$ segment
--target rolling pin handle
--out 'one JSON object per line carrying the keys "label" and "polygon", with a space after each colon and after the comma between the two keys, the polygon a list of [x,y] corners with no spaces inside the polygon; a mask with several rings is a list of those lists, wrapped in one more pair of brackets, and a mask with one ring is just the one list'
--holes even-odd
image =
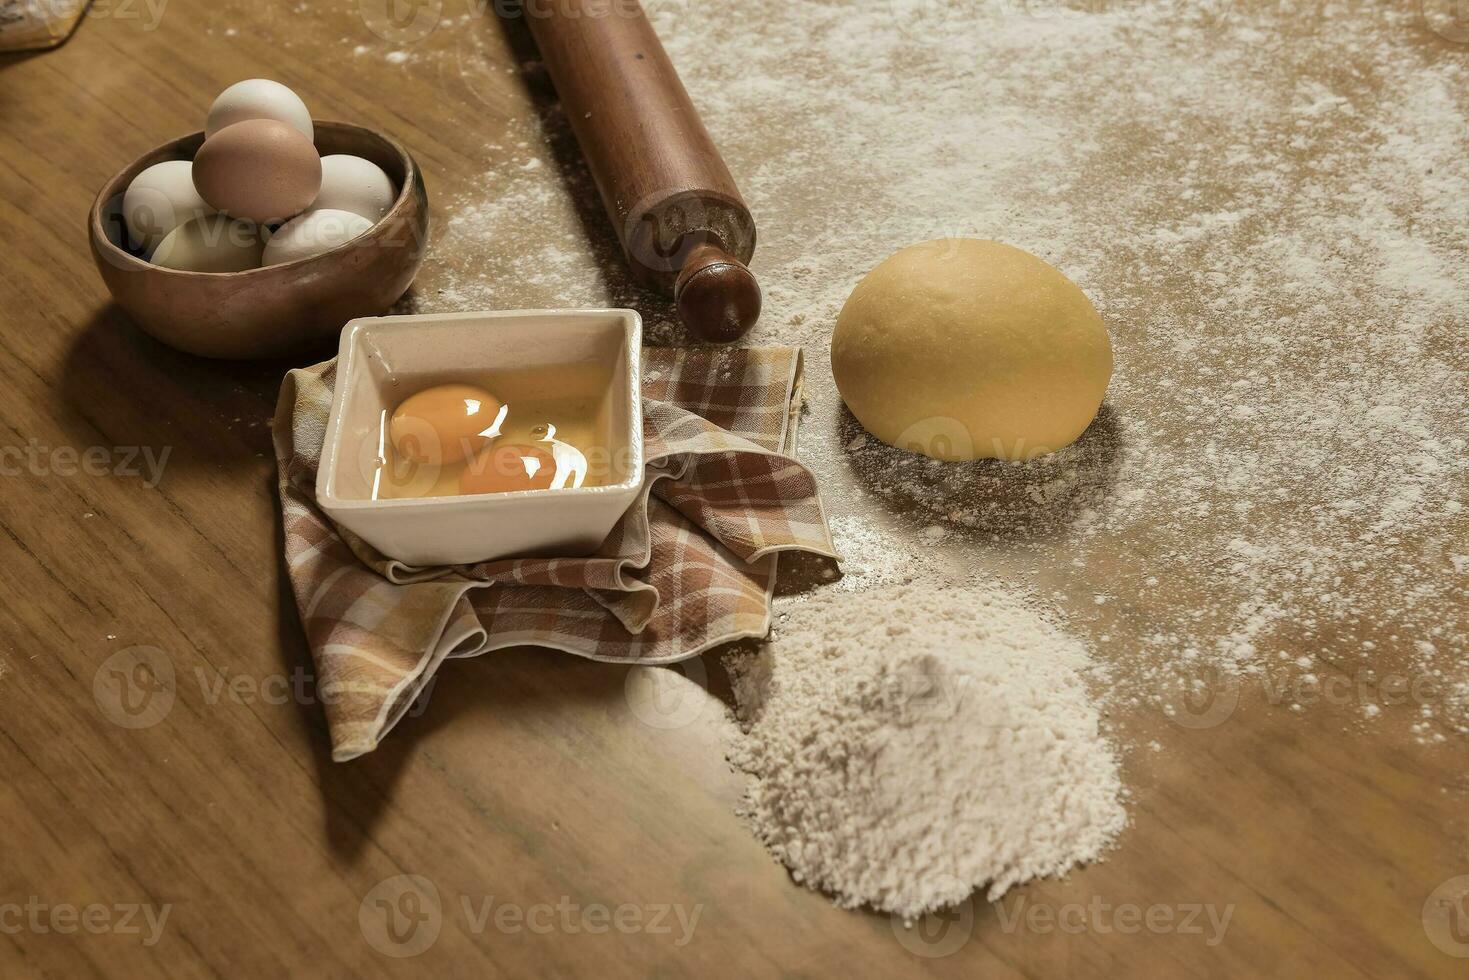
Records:
{"label": "rolling pin handle", "polygon": [[745,265],[715,241],[697,246],[690,254],[675,281],[674,296],[680,319],[689,330],[703,339],[716,342],[729,342],[741,338],[758,319],[763,299],[757,280]]}

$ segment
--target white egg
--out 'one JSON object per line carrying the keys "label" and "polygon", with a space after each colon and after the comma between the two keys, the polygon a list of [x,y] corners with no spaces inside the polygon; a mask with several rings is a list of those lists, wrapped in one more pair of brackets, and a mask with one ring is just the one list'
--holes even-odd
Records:
{"label": "white egg", "polygon": [[356,213],[375,222],[385,215],[396,199],[397,191],[392,181],[380,167],[368,160],[353,155],[337,154],[321,157],[322,174],[321,191],[312,206],[312,210],[341,210]]}
{"label": "white egg", "polygon": [[309,211],[291,220],[270,236],[264,250],[263,264],[267,266],[299,260],[323,253],[351,241],[372,228],[374,222],[358,214],[343,210],[326,209]]}
{"label": "white egg", "polygon": [[214,209],[197,193],[192,177],[192,164],[188,161],[177,160],[159,163],[147,168],[137,175],[125,191],[123,201],[123,217],[128,231],[129,243],[133,248],[151,252],[174,229],[192,219],[214,213]]}
{"label": "white egg", "polygon": [[222,129],[235,123],[253,119],[271,119],[286,123],[304,134],[308,140],[314,140],[314,128],[309,110],[299,96],[283,84],[271,80],[258,78],[241,81],[229,87],[215,100],[209,112],[206,128],[206,140]]}
{"label": "white egg", "polygon": [[260,267],[263,245],[257,226],[232,219],[222,214],[214,214],[189,221],[170,232],[159,245],[152,258],[153,263],[165,268],[192,272],[225,273],[244,271]]}

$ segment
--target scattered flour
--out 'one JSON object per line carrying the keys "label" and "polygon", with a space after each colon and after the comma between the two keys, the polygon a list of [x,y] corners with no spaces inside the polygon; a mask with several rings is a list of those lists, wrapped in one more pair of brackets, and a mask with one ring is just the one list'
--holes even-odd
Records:
{"label": "scattered flour", "polygon": [[[1223,673],[1283,693],[1278,706],[1297,704],[1297,681],[1313,672],[1328,689],[1347,689],[1361,724],[1406,723],[1425,745],[1469,732],[1469,346],[1464,343],[1469,297],[1469,58],[1427,24],[1421,3],[1295,0],[1264,4],[1127,0],[993,2],[748,0],[735,20],[714,0],[654,4],[662,38],[757,217],[761,238],[754,262],[766,308],[749,342],[803,345],[808,364],[802,446],[848,539],[900,538],[905,552],[963,555],[982,574],[1018,574],[1065,611],[1140,704],[1166,712],[1177,690]],[[1039,254],[1080,283],[1107,319],[1119,365],[1101,417],[1076,445],[1030,463],[941,464],[865,439],[831,384],[826,354],[834,318],[858,277],[901,246],[947,234],[1001,239]],[[446,96],[496,113],[485,155],[497,161],[473,188],[435,201],[443,220],[414,308],[430,311],[523,306],[636,305],[651,343],[685,341],[668,304],[632,287],[564,119],[532,50],[518,72],[535,97],[534,109],[505,109],[503,69],[483,57],[498,28],[460,21],[413,50],[438,62]],[[881,586],[907,573],[866,551],[854,555],[846,588]],[[1392,675],[1420,683],[1406,707],[1377,698],[1377,681]],[[932,584],[934,561],[910,576]]]}
{"label": "scattered flour", "polygon": [[[1028,573],[1099,640],[1098,656],[1131,668],[1131,687],[1160,704],[1177,680],[1223,669],[1252,677],[1283,648],[1320,655],[1325,670],[1355,682],[1373,672],[1426,680],[1413,724],[1469,733],[1469,577],[1454,559],[1469,538],[1469,346],[1463,342],[1469,298],[1469,155],[1469,61],[1425,28],[1418,5],[1361,3],[1193,4],[1107,0],[1086,4],[890,2],[851,6],[805,3],[755,5],[756,26],[735,28],[694,3],[666,37],[751,201],[763,234],[756,265],[768,295],[760,339],[807,346],[813,416],[802,445],[820,474],[838,482],[837,507],[861,513],[880,501],[925,545],[967,549],[989,564]],[[949,233],[1000,239],[1038,252],[1081,283],[1107,317],[1120,365],[1103,414],[1077,445],[1032,463],[940,464],[864,439],[824,373],[830,328],[855,279],[899,246]],[[1077,609],[1101,585],[1129,601]],[[934,521],[955,532],[937,541]]]}
{"label": "scattered flour", "polygon": [[852,515],[831,518],[829,523],[838,552],[842,557],[840,564],[842,577],[834,587],[846,591],[859,591],[908,583],[929,571],[930,560],[898,536],[886,532],[872,522]]}
{"label": "scattered flour", "polygon": [[868,906],[909,919],[964,900],[985,885],[991,901],[1036,876],[1057,875],[1100,856],[1126,822],[1116,756],[1103,737],[1083,679],[1089,667],[1084,648],[1010,595],[996,590],[893,587],[875,595],[824,591],[790,609],[759,653],[729,657],[742,735],[731,750],[731,761],[752,777],[742,813],[798,881],[831,894],[842,907]]}
{"label": "scattered flour", "polygon": [[[1367,727],[1402,722],[1425,747],[1469,735],[1469,347],[1464,341],[1469,304],[1469,51],[1431,33],[1422,3],[1359,0],[996,2],[745,0],[736,19],[714,0],[650,4],[662,37],[757,218],[764,315],[747,342],[801,345],[808,355],[801,454],[823,481],[844,578],[803,601],[786,600],[771,644],[730,661],[742,731],[730,758],[752,777],[744,814],[793,876],[848,906],[867,905],[907,917],[1096,858],[1125,823],[1118,769],[1084,685],[1103,664],[1109,717],[1153,713],[1192,728],[1218,723],[1246,683],[1284,712],[1336,701]],[[1041,255],[1082,285],[1107,319],[1119,366],[1101,416],[1073,447],[1028,463],[945,464],[898,452],[869,439],[844,410],[828,369],[829,331],[859,276],[905,244],[950,235],[1000,239]],[[632,286],[564,116],[532,51],[507,71],[494,24],[462,17],[411,48],[414,72],[438,70],[441,94],[484,123],[486,168],[474,185],[437,197],[434,252],[404,310],[631,305],[642,311],[649,343],[686,343],[669,304]],[[971,563],[966,581],[1023,575],[1094,653],[1003,592],[955,585],[954,564]],[[507,72],[530,89],[530,108],[504,96]],[[371,48],[391,62],[407,42]]]}

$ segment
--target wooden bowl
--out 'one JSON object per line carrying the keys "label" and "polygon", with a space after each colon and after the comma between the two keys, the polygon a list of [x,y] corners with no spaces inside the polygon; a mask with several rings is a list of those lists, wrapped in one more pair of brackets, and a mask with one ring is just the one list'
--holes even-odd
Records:
{"label": "wooden bowl", "polygon": [[399,143],[362,127],[338,122],[315,121],[315,141],[320,154],[354,154],[378,164],[401,190],[386,216],[360,237],[322,254],[292,262],[236,273],[194,273],[155,266],[128,249],[121,205],[125,190],[142,169],[167,160],[191,160],[205,139],[201,132],[167,143],[147,153],[107,182],[91,208],[88,233],[96,265],[114,300],[141,329],[166,344],[199,356],[234,359],[275,357],[336,335],[349,320],[384,313],[407,291],[423,261],[429,222],[426,188],[417,163]]}

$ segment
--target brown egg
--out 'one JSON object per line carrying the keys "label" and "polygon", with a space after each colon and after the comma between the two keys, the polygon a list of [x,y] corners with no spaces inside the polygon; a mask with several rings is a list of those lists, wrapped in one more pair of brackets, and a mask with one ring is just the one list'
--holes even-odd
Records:
{"label": "brown egg", "polygon": [[430,387],[409,397],[394,411],[389,424],[389,436],[394,448],[402,459],[419,464],[450,465],[468,458],[490,444],[497,435],[502,421],[502,403],[491,393],[480,387],[464,384],[444,384]]}
{"label": "brown egg", "polygon": [[320,189],[322,173],[320,158],[312,142],[294,127],[274,119],[253,119],[229,125],[207,139],[197,153],[193,165],[193,178],[197,191],[211,206],[231,216],[263,224],[288,219],[310,207]]}
{"label": "brown egg", "polygon": [[514,444],[494,447],[481,453],[469,463],[460,478],[460,492],[466,494],[497,493],[550,488],[556,473],[556,461],[549,451],[533,445]]}

